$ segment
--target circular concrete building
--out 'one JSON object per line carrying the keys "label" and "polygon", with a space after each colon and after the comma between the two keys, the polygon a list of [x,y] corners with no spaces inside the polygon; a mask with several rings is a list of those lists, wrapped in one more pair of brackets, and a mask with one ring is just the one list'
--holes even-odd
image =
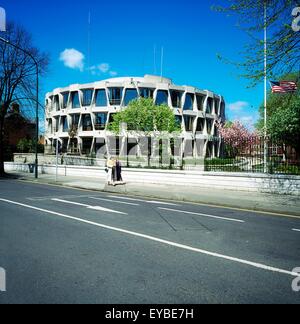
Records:
{"label": "circular concrete building", "polygon": [[[203,90],[190,86],[176,86],[170,79],[147,75],[142,78],[134,77],[115,78],[83,85],[76,84],[65,88],[59,88],[46,95],[45,134],[47,153],[55,153],[56,140],[59,141],[62,152],[72,155],[97,155],[98,151],[104,149],[109,152],[109,138],[115,135],[107,131],[107,126],[113,119],[114,114],[127,107],[130,101],[140,97],[153,99],[156,104],[166,104],[171,108],[182,127],[182,146],[185,150],[185,156],[198,157],[217,157],[220,153],[220,143],[216,122],[221,119],[225,121],[225,103],[223,97],[207,90]],[[142,155],[138,147],[139,143],[132,137],[124,155]],[[202,146],[197,148],[197,139],[201,139]],[[119,149],[111,154],[118,154],[121,149],[119,144]]]}

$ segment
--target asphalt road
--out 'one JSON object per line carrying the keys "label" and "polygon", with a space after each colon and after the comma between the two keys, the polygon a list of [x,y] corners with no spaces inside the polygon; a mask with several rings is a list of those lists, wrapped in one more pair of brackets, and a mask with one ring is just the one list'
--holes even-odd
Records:
{"label": "asphalt road", "polygon": [[112,304],[143,303],[191,304],[216,303],[300,303],[300,292],[292,291],[292,281],[300,285],[293,269],[300,266],[300,218],[243,211],[200,205],[131,198],[103,193],[70,189],[11,180],[0,180],[0,267],[6,271],[6,292],[0,292],[0,303],[108,303]]}

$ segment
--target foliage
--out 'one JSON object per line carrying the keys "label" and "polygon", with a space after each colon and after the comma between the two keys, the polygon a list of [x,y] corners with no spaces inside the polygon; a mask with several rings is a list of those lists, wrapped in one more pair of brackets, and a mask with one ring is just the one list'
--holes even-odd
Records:
{"label": "foliage", "polygon": [[[28,139],[24,138],[19,141],[17,145],[17,149],[18,153],[34,153],[35,151],[35,140]],[[44,147],[42,144],[38,143],[38,153],[44,153]]]}
{"label": "foliage", "polygon": [[234,158],[236,157],[245,151],[249,150],[258,140],[257,134],[254,132],[250,132],[239,120],[234,122],[228,122],[224,124],[220,123],[217,124],[220,136],[222,137],[223,142],[225,145],[225,152],[227,157]]}
{"label": "foliage", "polygon": [[[290,145],[297,150],[298,153],[300,153],[300,109],[300,92],[298,91],[297,93],[281,94],[274,94],[270,93],[268,97],[267,108],[268,115],[267,124],[267,131],[269,136],[274,139],[278,141],[284,141],[285,145]],[[258,130],[261,131],[264,129],[264,107],[263,104],[260,108],[260,113],[261,117],[257,125]],[[288,75],[284,75],[281,79],[288,80],[292,81],[297,79],[297,75],[293,74]],[[298,87],[300,87],[300,83],[298,80]]]}
{"label": "foliage", "polygon": [[[241,62],[231,62],[240,68],[244,71],[242,76],[248,78],[253,86],[257,85],[264,77],[264,71],[263,67],[264,61],[264,49],[263,30],[266,25],[268,28],[267,54],[268,60],[267,73],[270,78],[274,78],[274,75],[281,75],[285,73],[289,73],[298,68],[300,57],[300,32],[294,32],[292,28],[292,10],[299,5],[299,0],[262,0],[258,1],[248,0],[232,0],[227,7],[214,7],[214,10],[228,14],[238,16],[238,26],[244,30],[249,36],[249,42],[242,53],[243,59]],[[265,2],[267,6],[267,23],[264,22],[264,6]],[[220,54],[218,58],[223,58]]]}
{"label": "foliage", "polygon": [[142,132],[146,134],[149,134],[153,132],[168,132],[166,133],[180,132],[182,128],[178,124],[176,120],[175,116],[169,106],[165,105],[156,105],[152,99],[144,98],[139,98],[141,99],[134,100],[129,103],[128,107],[123,110],[115,115],[113,120],[110,124],[108,129],[116,134],[120,134],[122,130],[122,125],[127,124],[127,132]]}
{"label": "foliage", "polygon": [[217,126],[220,134],[226,146],[232,148],[233,152],[229,152],[233,155],[240,154],[243,149],[244,150],[256,143],[257,139],[257,134],[250,132],[240,121],[234,121],[236,122],[231,122],[224,125],[219,123]]}

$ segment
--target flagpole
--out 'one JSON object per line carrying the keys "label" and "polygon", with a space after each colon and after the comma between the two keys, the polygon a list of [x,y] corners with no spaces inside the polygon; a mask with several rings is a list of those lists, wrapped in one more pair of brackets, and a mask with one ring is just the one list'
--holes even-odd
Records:
{"label": "flagpole", "polygon": [[267,133],[267,2],[268,1],[264,0],[264,173],[268,172],[267,162],[268,164],[268,154]]}

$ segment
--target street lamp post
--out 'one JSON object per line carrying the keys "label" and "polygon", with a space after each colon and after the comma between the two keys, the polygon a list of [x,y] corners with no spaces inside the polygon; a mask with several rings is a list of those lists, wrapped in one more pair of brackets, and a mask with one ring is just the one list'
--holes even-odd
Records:
{"label": "street lamp post", "polygon": [[30,57],[33,61],[36,67],[36,116],[36,127],[35,154],[35,177],[37,180],[38,176],[38,148],[39,128],[39,119],[38,115],[39,101],[39,66],[37,61],[31,53],[14,44],[11,43],[7,40],[1,37],[0,36],[0,41],[1,41],[21,51]]}

